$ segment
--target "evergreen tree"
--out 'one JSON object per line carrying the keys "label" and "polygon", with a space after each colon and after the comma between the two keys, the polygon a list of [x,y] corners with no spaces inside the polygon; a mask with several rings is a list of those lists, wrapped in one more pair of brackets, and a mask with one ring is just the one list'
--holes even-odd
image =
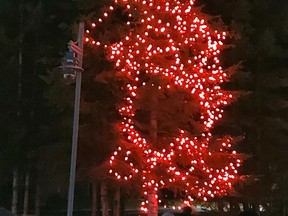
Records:
{"label": "evergreen tree", "polygon": [[248,78],[240,83],[236,82],[234,87],[244,89],[250,94],[240,99],[235,105],[231,114],[237,121],[239,131],[245,134],[245,138],[241,146],[241,150],[253,156],[243,165],[243,173],[255,175],[256,179],[253,184],[246,186],[241,193],[242,204],[246,203],[258,209],[260,204],[265,207],[266,211],[271,213],[282,212],[285,206],[285,200],[284,195],[287,190],[285,185],[287,175],[286,170],[281,169],[287,162],[285,148],[287,141],[287,101],[284,96],[287,91],[287,73],[285,72],[287,55],[287,43],[286,39],[287,29],[287,2],[281,1],[276,2],[270,1],[234,1],[230,3],[212,0],[207,2],[207,10],[211,11],[222,16],[225,22],[233,28],[233,26],[240,36],[233,53],[229,53],[229,58],[224,58],[230,60],[243,61],[243,71],[249,72]]}
{"label": "evergreen tree", "polygon": [[[31,185],[35,185],[40,174],[44,174],[39,170],[47,170],[46,174],[50,172],[46,169],[49,162],[43,159],[49,159],[47,152],[42,150],[55,141],[49,133],[52,129],[50,122],[54,113],[47,105],[44,95],[45,84],[40,76],[46,73],[47,68],[55,67],[55,59],[59,62],[60,56],[58,52],[59,48],[65,47],[70,23],[71,23],[73,14],[73,6],[66,1],[59,2],[55,1],[44,2],[40,1],[7,1],[5,0],[1,2],[1,7],[0,11],[2,35],[0,44],[4,47],[0,52],[2,69],[1,72],[1,110],[2,112],[0,125],[1,129],[1,141],[0,145],[2,174],[5,178],[0,179],[4,181],[11,181],[11,174],[13,170],[18,170],[19,181],[22,175],[26,175],[25,172],[30,170],[30,179]],[[70,6],[70,11],[67,16],[63,16],[63,9],[67,10],[67,5]],[[4,200],[10,200],[11,196],[6,193]],[[20,180],[18,190],[24,185]],[[19,203],[24,203],[20,200],[23,196],[19,193]],[[59,17],[61,13],[61,22],[54,17]],[[48,180],[42,175],[41,180]],[[25,200],[25,206],[29,203]],[[16,205],[17,196],[14,203]],[[60,33],[64,35],[59,37]],[[57,48],[55,44],[60,45]],[[10,208],[7,204],[5,207]],[[50,166],[48,170],[52,170]],[[50,152],[53,152],[52,147]]]}
{"label": "evergreen tree", "polygon": [[[232,140],[231,136],[215,137],[211,134],[211,129],[222,117],[223,107],[231,102],[232,93],[219,88],[229,77],[220,66],[219,55],[225,36],[220,22],[216,23],[206,15],[200,12],[199,8],[194,6],[194,1],[115,1],[125,9],[127,17],[127,25],[130,29],[126,36],[118,42],[110,46],[108,56],[115,64],[117,71],[115,81],[122,99],[118,109],[123,120],[117,125],[121,139],[119,146],[110,160],[111,172],[119,180],[128,180],[137,175],[142,183],[142,189],[147,200],[142,209],[148,211],[148,215],[158,215],[158,207],[157,191],[162,188],[168,188],[181,193],[188,203],[198,197],[205,200],[209,197],[222,196],[232,189],[233,183],[238,179],[236,168],[241,164],[241,158],[236,152],[231,150]],[[102,44],[93,38],[87,37],[86,41],[98,46]],[[112,5],[104,14],[105,19],[114,8]],[[91,27],[96,27],[104,20],[100,18],[98,23],[92,23]]]}
{"label": "evergreen tree", "polygon": [[[244,107],[244,111],[251,123],[247,128],[247,141],[252,147],[252,151],[254,155],[254,164],[253,168],[259,177],[259,180],[251,192],[259,195],[252,200],[256,205],[260,203],[270,203],[270,208],[274,208],[273,202],[277,205],[282,202],[285,196],[283,192],[287,190],[286,186],[281,183],[287,181],[287,171],[282,168],[287,161],[285,149],[288,138],[287,135],[287,100],[285,97],[287,90],[287,73],[285,72],[287,56],[287,42],[284,36],[284,29],[281,20],[286,16],[285,5],[287,9],[287,4],[279,2],[275,5],[273,1],[254,1],[251,11],[251,25],[256,29],[248,35],[253,48],[247,60],[246,66],[251,72],[250,87],[251,95],[247,101],[248,106]],[[248,114],[254,112],[253,116]],[[261,199],[258,198],[261,193]],[[262,19],[261,23],[258,19]]]}
{"label": "evergreen tree", "polygon": [[[78,192],[77,188],[81,188],[81,184],[89,184],[96,185],[103,181],[107,181],[108,173],[103,172],[103,161],[107,161],[114,148],[116,136],[114,130],[113,122],[119,117],[115,105],[114,98],[108,86],[96,80],[96,76],[111,65],[103,52],[96,52],[85,45],[83,65],[84,69],[82,76],[82,83],[80,107],[79,132],[77,155],[76,187],[75,194],[75,208],[80,207],[89,207],[90,201],[87,200],[88,196],[83,196],[83,191]],[[71,130],[72,123],[71,121],[74,97],[74,84],[66,85],[64,80],[62,80],[55,69],[43,77],[48,86],[46,96],[49,101],[51,107],[55,112],[53,118],[53,130],[48,132],[55,134],[62,134],[62,136],[56,136],[54,141],[65,146],[67,160],[69,157],[68,153],[70,148]],[[90,6],[89,3],[83,4],[79,0],[79,9],[83,15],[84,21],[92,8],[96,14],[102,4],[99,0]],[[102,31],[106,34],[108,31],[105,29]],[[108,26],[112,29],[112,24]],[[110,40],[110,38],[105,39]]]}

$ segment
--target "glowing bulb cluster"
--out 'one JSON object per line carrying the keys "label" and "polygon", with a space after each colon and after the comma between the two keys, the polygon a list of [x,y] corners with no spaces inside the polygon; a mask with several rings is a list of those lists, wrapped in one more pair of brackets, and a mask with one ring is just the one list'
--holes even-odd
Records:
{"label": "glowing bulb cluster", "polygon": [[[231,189],[233,183],[237,178],[237,169],[242,161],[236,152],[231,150],[232,139],[227,137],[219,140],[221,144],[219,148],[210,150],[209,145],[212,139],[211,128],[222,118],[223,112],[222,107],[228,104],[232,99],[232,95],[221,89],[220,85],[224,82],[227,76],[220,65],[219,57],[221,48],[226,37],[226,33],[211,30],[206,20],[199,15],[194,7],[194,0],[184,2],[177,0],[115,0],[114,4],[124,7],[129,18],[135,17],[135,21],[127,21],[127,25],[131,27],[131,32],[120,41],[107,47],[109,59],[115,63],[119,78],[124,77],[129,82],[122,87],[126,95],[118,109],[123,119],[118,127],[123,139],[118,148],[110,159],[111,168],[110,173],[120,180],[129,180],[136,174],[140,174],[142,178],[142,185],[144,196],[148,196],[149,191],[153,190],[157,192],[159,188],[164,188],[176,183],[181,187],[187,196],[186,203],[192,202],[196,196],[206,200],[210,197],[221,196]],[[202,136],[196,136],[187,131],[183,131],[179,127],[179,137],[174,137],[173,142],[167,144],[166,148],[160,149],[156,148],[136,129],[134,121],[136,110],[135,101],[139,95],[139,89],[147,85],[156,85],[160,91],[180,90],[185,91],[198,100],[201,113],[200,119],[204,127]],[[162,81],[156,84],[145,81],[144,77],[156,76],[160,77]],[[102,45],[89,36],[89,30],[87,30],[86,42],[92,45]],[[116,8],[111,6],[103,14],[103,18],[98,19],[99,24]],[[163,171],[163,175],[155,175],[159,169]],[[95,28],[98,24],[92,23],[91,29]],[[142,210],[147,210],[145,201]]]}

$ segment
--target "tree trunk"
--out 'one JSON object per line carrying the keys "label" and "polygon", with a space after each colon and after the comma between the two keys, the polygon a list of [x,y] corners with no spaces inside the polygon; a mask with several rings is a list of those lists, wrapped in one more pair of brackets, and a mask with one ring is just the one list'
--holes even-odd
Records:
{"label": "tree trunk", "polygon": [[223,199],[219,199],[221,200],[218,200],[217,205],[218,203],[218,213],[219,211],[221,216],[224,211],[224,203]]}
{"label": "tree trunk", "polygon": [[147,207],[148,211],[148,216],[158,216],[158,203],[157,192],[155,190],[151,189],[148,195],[148,203]]}
{"label": "tree trunk", "polygon": [[232,198],[229,203],[230,203],[230,211],[232,214],[233,215],[237,215],[238,214],[240,210],[238,201],[233,198]]}
{"label": "tree trunk", "polygon": [[[150,126],[150,136],[151,142],[154,147],[157,146],[157,132],[158,128],[157,115],[157,110],[158,100],[157,93],[157,89],[158,88],[154,87],[151,97],[151,107]],[[158,202],[157,191],[155,191],[152,187],[148,193],[148,203],[147,207],[148,211],[148,216],[158,216]]]}
{"label": "tree trunk", "polygon": [[27,216],[28,215],[29,205],[29,194],[30,178],[28,170],[26,173],[25,182],[24,200],[23,209],[23,216]]}
{"label": "tree trunk", "polygon": [[151,99],[151,103],[152,103],[151,107],[150,122],[150,132],[149,130],[151,142],[153,146],[156,146],[157,144],[157,131],[158,127],[157,116],[157,106],[158,102],[157,93],[157,89],[154,89],[156,90],[152,92]]}
{"label": "tree trunk", "polygon": [[98,183],[94,182],[92,184],[92,203],[91,212],[91,216],[96,216],[97,214],[97,184]]}
{"label": "tree trunk", "polygon": [[40,184],[38,179],[36,186],[35,199],[35,216],[40,216]]}
{"label": "tree trunk", "polygon": [[120,216],[120,188],[118,185],[116,191],[114,195],[113,210],[113,216]]}
{"label": "tree trunk", "polygon": [[17,215],[17,209],[18,193],[18,170],[16,169],[14,169],[13,174],[13,187],[12,202],[11,210],[13,214]]}
{"label": "tree trunk", "polygon": [[282,207],[283,205],[282,210],[283,216],[286,216],[286,200],[284,197],[282,201]]}
{"label": "tree trunk", "polygon": [[259,215],[260,212],[259,205],[258,203],[253,203],[252,206],[252,211],[257,213]]}
{"label": "tree trunk", "polygon": [[[20,27],[19,44],[18,61],[18,74],[17,99],[18,104],[17,115],[19,117],[21,113],[21,106],[20,106],[22,94],[22,78],[23,60],[23,48],[22,50],[23,42],[23,34],[22,30],[23,20],[23,10],[20,15]],[[20,4],[20,10],[22,10],[22,6]]]}
{"label": "tree trunk", "polygon": [[250,208],[249,203],[246,201],[242,201],[243,209],[243,211],[248,211]]}
{"label": "tree trunk", "polygon": [[102,212],[102,216],[109,216],[108,207],[109,206],[108,203],[108,198],[107,187],[106,182],[101,182],[101,202]]}
{"label": "tree trunk", "polygon": [[[22,87],[22,71],[23,63],[22,59],[23,53],[22,47],[23,41],[23,34],[21,29],[23,22],[23,11],[21,11],[20,18],[20,28],[19,41],[18,60],[18,73],[17,92],[17,103],[18,105],[16,114],[17,118],[19,118],[21,114],[21,107]],[[16,167],[13,171],[13,182],[12,203],[11,210],[13,214],[17,215],[18,192],[18,170]],[[20,6],[20,10],[22,10],[21,7],[21,3]]]}

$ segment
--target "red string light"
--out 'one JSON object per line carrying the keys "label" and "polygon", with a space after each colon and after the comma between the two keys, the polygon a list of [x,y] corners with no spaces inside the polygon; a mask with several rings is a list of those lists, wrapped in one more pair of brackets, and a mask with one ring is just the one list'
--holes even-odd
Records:
{"label": "red string light", "polygon": [[[157,191],[161,188],[169,187],[176,183],[183,189],[187,196],[186,203],[190,203],[196,197],[206,200],[213,197],[225,195],[232,187],[233,183],[237,178],[237,169],[242,161],[236,152],[231,150],[232,139],[225,137],[220,142],[220,148],[211,150],[208,146],[212,139],[211,129],[223,116],[223,107],[231,102],[232,98],[231,94],[221,89],[220,85],[224,82],[227,76],[220,65],[219,56],[227,33],[212,30],[207,21],[199,16],[194,8],[194,0],[184,2],[177,0],[115,0],[114,4],[124,6],[128,17],[133,17],[137,13],[137,25],[141,25],[141,28],[131,26],[135,21],[126,22],[131,28],[131,32],[120,41],[108,46],[108,58],[115,63],[115,67],[118,71],[118,76],[128,78],[129,83],[123,86],[123,91],[127,93],[118,109],[123,119],[118,128],[123,140],[110,159],[110,173],[120,180],[129,180],[135,175],[141,175],[142,181],[143,194],[147,197],[150,189]],[[196,136],[187,131],[179,129],[179,135],[164,148],[159,150],[136,129],[134,119],[136,111],[135,102],[139,95],[139,89],[148,84],[140,78],[141,71],[145,71],[146,76],[156,75],[161,78],[162,82],[153,85],[157,87],[159,91],[168,92],[172,89],[186,91],[192,98],[196,98],[201,111],[201,122],[203,126],[202,137]],[[110,6],[107,11],[103,12],[103,18],[98,19],[98,23],[91,23],[92,30],[112,13],[115,7]],[[98,46],[102,44],[98,41],[93,40],[89,35],[90,31],[87,30],[86,42]],[[221,155],[223,164],[215,164],[215,155]],[[179,160],[183,156],[189,163],[179,167]],[[169,58],[169,64],[161,62],[160,57]],[[164,169],[163,175],[155,176],[159,168]],[[142,210],[146,211],[147,200],[143,203]]]}

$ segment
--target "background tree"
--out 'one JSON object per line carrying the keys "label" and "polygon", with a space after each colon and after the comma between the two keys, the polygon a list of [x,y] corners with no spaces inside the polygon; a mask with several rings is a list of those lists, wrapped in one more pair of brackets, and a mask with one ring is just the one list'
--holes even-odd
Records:
{"label": "background tree", "polygon": [[[4,47],[0,50],[2,70],[1,68],[1,110],[2,112],[0,125],[1,129],[1,141],[0,145],[1,159],[1,179],[4,185],[11,186],[6,190],[11,192],[11,193],[1,193],[1,204],[8,209],[12,206],[6,204],[11,203],[12,195],[12,179],[11,172],[17,173],[14,177],[15,183],[19,181],[19,187],[15,187],[14,195],[23,188],[25,179],[30,180],[32,186],[30,187],[27,180],[25,194],[25,197],[20,193],[18,197],[14,196],[13,200],[13,211],[17,211],[17,201],[19,198],[18,207],[25,210],[24,215],[35,202],[28,199],[34,197],[35,190],[34,185],[38,184],[36,179],[40,177],[41,170],[47,169],[42,166],[43,164],[47,165],[49,162],[45,164],[44,159],[52,159],[53,155],[47,156],[47,151],[43,151],[48,145],[53,144],[54,139],[47,139],[49,131],[51,131],[50,122],[53,112],[47,105],[44,94],[45,85],[40,76],[45,73],[47,68],[51,67],[55,67],[55,59],[59,59],[58,49],[62,46],[64,48],[65,44],[62,40],[66,42],[69,30],[68,26],[73,14],[73,6],[66,1],[60,3],[55,1],[46,2],[32,1],[1,1],[2,6],[0,10],[1,20],[6,22],[1,22],[2,36],[0,44]],[[67,9],[70,11],[67,16],[61,16],[61,22],[59,22],[58,15]],[[28,194],[30,188],[33,194]],[[39,198],[37,202],[39,210]],[[47,180],[47,178],[42,178],[42,180]],[[21,178],[26,175],[27,178]],[[59,37],[59,34],[64,34]],[[53,152],[52,147],[50,152]]]}
{"label": "background tree", "polygon": [[[283,26],[280,21],[283,17],[274,15],[270,10],[275,10],[277,14],[282,14],[286,13],[287,5],[285,10],[281,3],[275,4],[271,1],[260,2],[255,1],[251,10],[251,15],[253,19],[250,25],[257,26],[257,30],[249,34],[253,48],[247,61],[247,68],[252,71],[250,82],[250,88],[252,92],[248,102],[251,105],[244,110],[246,114],[251,113],[252,109],[255,114],[247,116],[252,124],[248,127],[247,142],[254,143],[252,151],[255,155],[254,159],[255,163],[254,169],[259,176],[259,181],[254,189],[260,195],[262,191],[261,202],[258,198],[252,202],[256,204],[267,202],[273,204],[278,205],[283,202],[283,195],[275,188],[280,187],[285,191],[285,186],[280,183],[287,177],[286,172],[281,167],[287,163],[286,154],[284,150],[287,142],[287,117],[285,114],[287,111],[287,101],[284,95],[287,90],[287,73],[285,71],[286,66],[285,62],[287,58],[287,48],[284,35]],[[259,22],[259,17],[263,17],[264,22]]]}
{"label": "background tree", "polygon": [[[110,191],[111,187],[111,180],[107,179],[107,173],[102,173],[104,172],[102,164],[108,157],[111,153],[114,147],[117,137],[114,131],[113,122],[119,117],[115,107],[114,98],[108,86],[96,80],[96,77],[99,73],[110,65],[103,52],[96,52],[88,47],[84,47],[84,69],[82,83],[80,112],[79,131],[79,137],[77,157],[77,181],[75,193],[75,208],[86,208],[90,207],[90,202],[89,198],[96,198],[95,194],[97,185],[103,185],[107,184]],[[72,125],[71,120],[72,113],[70,112],[73,108],[73,91],[74,85],[65,86],[64,81],[59,79],[61,77],[54,71],[53,71],[43,78],[49,86],[46,96],[50,102],[51,108],[54,109],[58,119],[55,120],[55,128],[62,132],[64,136],[55,138],[59,140],[64,138],[65,142],[71,138],[70,133],[67,133]],[[96,5],[82,4],[79,0],[79,7],[84,19],[90,13],[91,7],[96,14],[102,2],[98,1]],[[106,34],[106,40],[113,40],[114,34],[111,30],[112,28],[112,22],[109,26],[110,31],[104,29],[101,33]],[[83,190],[80,188],[86,188],[92,186],[91,193],[83,195]],[[60,128],[58,127],[65,124],[65,127]],[[95,209],[92,209],[92,213],[95,213]],[[107,38],[107,32],[110,34]],[[53,129],[52,133],[56,133]]]}
{"label": "background tree", "polygon": [[[230,113],[237,122],[238,131],[245,133],[245,138],[241,147],[242,151],[249,153],[253,155],[244,165],[243,170],[246,174],[257,174],[257,180],[254,184],[246,186],[243,191],[240,202],[247,206],[252,206],[258,209],[260,203],[265,206],[267,214],[279,214],[284,212],[285,202],[282,197],[283,193],[279,193],[281,190],[275,189],[281,184],[280,181],[284,180],[286,175],[284,170],[280,171],[282,166],[287,162],[286,158],[283,154],[287,140],[286,134],[287,128],[287,118],[286,114],[287,108],[287,101],[284,95],[287,89],[287,73],[283,72],[286,68],[287,48],[286,36],[287,18],[285,14],[287,9],[287,2],[279,1],[276,4],[271,1],[234,1],[229,3],[221,1],[207,1],[207,10],[222,16],[225,23],[228,24],[238,32],[240,37],[233,52],[228,54],[230,57],[223,60],[230,60],[236,59],[236,61],[243,60],[243,71],[250,72],[246,80],[234,83],[234,88],[242,88],[251,93],[248,96],[240,99],[235,105]],[[287,191],[282,184],[282,191]],[[265,205],[269,202],[269,206]]]}

